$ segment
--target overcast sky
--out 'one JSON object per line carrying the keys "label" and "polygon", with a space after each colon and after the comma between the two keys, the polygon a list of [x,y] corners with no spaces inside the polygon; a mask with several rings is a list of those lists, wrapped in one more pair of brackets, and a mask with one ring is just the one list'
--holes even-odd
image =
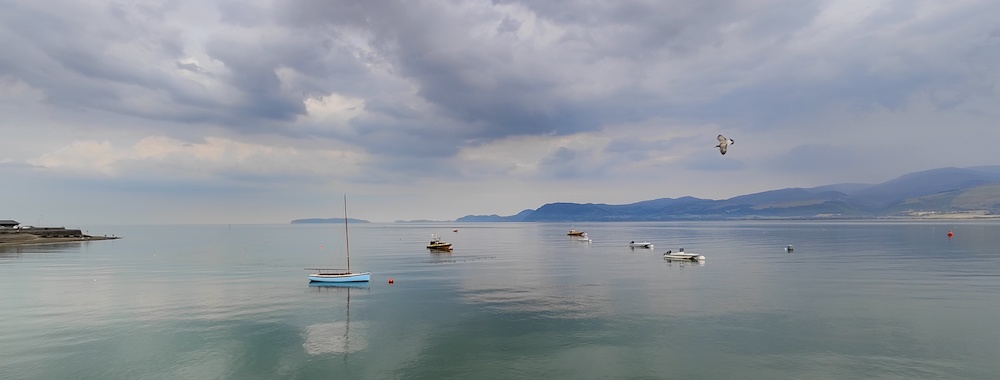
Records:
{"label": "overcast sky", "polygon": [[[0,218],[41,225],[165,223],[286,223],[295,218],[343,216],[342,195],[348,194],[350,216],[375,222],[422,219],[451,220],[470,214],[510,215],[553,202],[624,204],[656,198],[690,196],[715,199],[786,187],[808,187],[845,182],[877,183],[923,169],[1000,164],[1000,2],[994,1],[623,0],[443,1],[242,0],[56,1],[0,0]],[[718,133],[736,140],[724,157],[715,147]]]}

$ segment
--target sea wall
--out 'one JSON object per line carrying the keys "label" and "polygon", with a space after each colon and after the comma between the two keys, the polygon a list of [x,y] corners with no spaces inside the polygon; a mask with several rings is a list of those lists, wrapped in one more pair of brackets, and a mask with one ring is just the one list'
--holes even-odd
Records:
{"label": "sea wall", "polygon": [[17,229],[11,228],[6,228],[0,229],[0,236],[22,234],[29,234],[37,236],[41,238],[83,238],[85,236],[80,229],[68,229],[60,227],[39,227],[35,228],[21,228]]}

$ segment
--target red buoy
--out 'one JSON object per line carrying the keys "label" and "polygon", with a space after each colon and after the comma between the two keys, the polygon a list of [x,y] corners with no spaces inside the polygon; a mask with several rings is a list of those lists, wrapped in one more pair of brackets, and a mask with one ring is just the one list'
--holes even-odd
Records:
{"label": "red buoy", "polygon": [[949,230],[947,234],[948,237],[951,238],[955,235],[954,234],[952,230]]}
{"label": "red buoy", "polygon": [[388,282],[389,284],[393,284],[394,282],[393,278],[390,277],[388,280]]}

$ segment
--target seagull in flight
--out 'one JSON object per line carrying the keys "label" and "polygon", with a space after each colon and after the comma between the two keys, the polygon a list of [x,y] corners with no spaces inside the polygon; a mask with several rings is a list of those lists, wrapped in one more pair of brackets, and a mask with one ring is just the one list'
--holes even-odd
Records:
{"label": "seagull in flight", "polygon": [[720,143],[714,147],[720,148],[719,149],[721,154],[724,155],[726,154],[728,146],[734,144],[734,140],[726,138],[726,137],[720,134],[717,138],[719,142]]}

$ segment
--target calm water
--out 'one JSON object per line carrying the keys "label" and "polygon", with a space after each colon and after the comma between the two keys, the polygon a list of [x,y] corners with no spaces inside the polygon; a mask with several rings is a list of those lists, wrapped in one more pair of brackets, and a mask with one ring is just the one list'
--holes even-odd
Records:
{"label": "calm water", "polygon": [[[85,226],[89,233],[125,236],[121,240],[0,249],[0,379],[308,379],[319,378],[410,379],[537,379],[541,378],[684,379],[996,379],[1000,369],[1000,222],[750,222],[547,224],[376,224],[351,226],[352,269],[373,271],[373,283],[363,288],[310,287],[303,267],[344,266],[344,233],[341,225]],[[665,262],[661,253],[678,247],[707,256],[703,265]],[[435,254],[423,248],[433,232],[456,244],[453,253]],[[587,231],[594,240],[590,245],[564,236],[570,227]],[[655,249],[629,249],[629,240],[654,242]],[[782,249],[789,243],[796,248],[790,255]]]}

